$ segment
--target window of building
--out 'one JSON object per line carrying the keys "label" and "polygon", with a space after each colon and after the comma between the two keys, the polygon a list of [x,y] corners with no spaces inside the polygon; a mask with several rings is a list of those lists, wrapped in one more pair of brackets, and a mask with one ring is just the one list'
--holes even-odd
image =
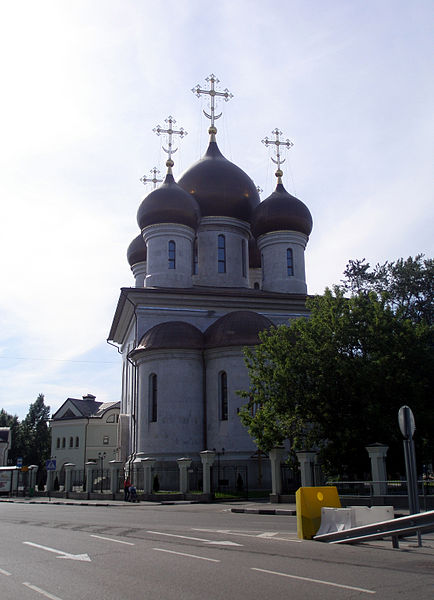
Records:
{"label": "window of building", "polygon": [[293,256],[293,252],[291,248],[287,248],[287,275],[289,276],[293,276],[294,274]]}
{"label": "window of building", "polygon": [[168,242],[168,268],[171,269],[175,269],[176,267],[176,245],[174,241],[173,240]]}
{"label": "window of building", "polygon": [[65,448],[66,444],[66,439],[64,438],[62,438],[62,448]]}
{"label": "window of building", "polygon": [[219,236],[218,234],[218,272],[221,273],[225,273],[226,271],[226,255],[225,236],[220,234]]}
{"label": "window of building", "polygon": [[243,238],[243,240],[241,240],[241,247],[242,267],[242,276],[245,277],[247,276],[247,268],[246,249],[246,242]]}
{"label": "window of building", "polygon": [[149,376],[149,397],[150,419],[151,422],[157,422],[157,375],[154,373]]}
{"label": "window of building", "polygon": [[254,288],[255,290],[259,290],[260,287],[258,282],[255,282],[254,284]]}
{"label": "window of building", "polygon": [[109,445],[109,436],[104,436],[103,439],[103,445]]}
{"label": "window of building", "polygon": [[197,275],[198,271],[198,246],[197,239],[196,237],[193,243],[193,256],[192,273],[193,275]]}
{"label": "window of building", "polygon": [[222,371],[219,375],[219,394],[220,416],[221,421],[228,420],[228,404],[227,381],[227,376],[226,372]]}
{"label": "window of building", "polygon": [[262,253],[261,254],[261,271],[262,279],[262,283],[264,283],[264,257]]}
{"label": "window of building", "polygon": [[71,435],[69,442],[69,447],[72,448],[73,446],[73,438]]}
{"label": "window of building", "polygon": [[60,448],[60,438],[57,438],[56,445],[57,448]]}
{"label": "window of building", "polygon": [[78,448],[79,446],[79,439],[78,435],[75,439],[75,447]]}

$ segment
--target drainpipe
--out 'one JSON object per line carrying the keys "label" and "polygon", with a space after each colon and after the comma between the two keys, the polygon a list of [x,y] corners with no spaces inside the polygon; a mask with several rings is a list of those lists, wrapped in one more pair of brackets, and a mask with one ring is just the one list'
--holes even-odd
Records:
{"label": "drainpipe", "polygon": [[203,450],[207,450],[207,392],[206,385],[207,381],[206,376],[206,366],[205,351],[202,351],[202,359],[203,381]]}

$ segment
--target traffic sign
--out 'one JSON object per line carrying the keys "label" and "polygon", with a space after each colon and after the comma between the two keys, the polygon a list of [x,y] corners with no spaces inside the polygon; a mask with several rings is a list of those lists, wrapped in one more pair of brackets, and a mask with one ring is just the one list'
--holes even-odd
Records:
{"label": "traffic sign", "polygon": [[23,463],[23,459],[22,457],[18,457],[16,460],[16,466],[18,467],[22,467]]}
{"label": "traffic sign", "polygon": [[56,469],[56,460],[54,459],[48,459],[50,460],[46,460],[46,470],[49,471],[55,471]]}
{"label": "traffic sign", "polygon": [[413,437],[415,430],[415,421],[414,416],[411,410],[408,406],[404,405],[399,409],[398,416],[399,427],[404,438],[409,439]]}

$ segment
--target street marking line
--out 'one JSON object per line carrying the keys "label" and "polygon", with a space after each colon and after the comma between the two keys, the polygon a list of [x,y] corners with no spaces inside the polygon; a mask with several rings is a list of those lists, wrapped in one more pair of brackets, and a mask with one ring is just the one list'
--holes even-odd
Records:
{"label": "street marking line", "polygon": [[133,546],[136,544],[124,541],[111,538],[97,535],[93,534],[90,534],[90,537],[92,537],[104,540],[111,541],[117,543]]}
{"label": "street marking line", "polygon": [[233,531],[227,530],[204,529],[200,528],[193,528],[192,531],[198,531],[216,533],[227,535],[232,535],[237,536],[257,538],[266,539],[271,539],[281,541],[293,542],[300,543],[304,540],[298,539],[285,538],[274,536],[275,537],[267,536],[265,537],[261,534],[251,534]]}
{"label": "street marking line", "polygon": [[78,554],[76,555],[66,552],[49,547],[38,544],[32,542],[24,541],[23,544],[27,545],[48,551],[57,554],[57,558],[68,559],[82,561],[91,562],[90,557],[86,554]]}
{"label": "street marking line", "polygon": [[11,576],[11,573],[5,570],[1,569],[0,570],[0,574],[7,576]]}
{"label": "street marking line", "polygon": [[62,600],[62,599],[38,587],[27,582],[23,582],[23,585],[39,593],[47,598],[51,600]]}
{"label": "street marking line", "polygon": [[350,590],[357,591],[370,594],[375,594],[376,591],[362,588],[345,585],[327,581],[287,574],[285,573],[272,571],[259,568],[251,568],[251,570],[257,571],[270,574],[277,575],[293,579],[326,585]]}
{"label": "street marking line", "polygon": [[183,556],[213,562],[221,562],[220,560],[194,555],[186,553],[177,552],[169,550],[157,548],[153,548],[153,550]]}
{"label": "street marking line", "polygon": [[256,535],[258,536],[256,537],[263,538],[271,538],[278,535],[278,532],[265,532],[261,534]]}
{"label": "street marking line", "polygon": [[151,531],[147,531],[147,533],[155,534],[165,536],[184,539],[195,541],[198,541],[213,545],[220,545],[243,546],[240,544],[229,541],[215,541],[202,538],[198,538],[194,537],[181,535],[177,534],[172,534],[163,532]]}

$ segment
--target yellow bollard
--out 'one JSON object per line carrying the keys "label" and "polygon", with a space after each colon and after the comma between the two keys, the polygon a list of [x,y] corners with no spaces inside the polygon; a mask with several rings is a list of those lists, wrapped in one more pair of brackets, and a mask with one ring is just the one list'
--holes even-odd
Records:
{"label": "yellow bollard", "polygon": [[321,523],[321,507],[329,507],[340,508],[341,504],[339,498],[336,486],[325,486],[323,487],[302,487],[297,490],[296,495],[297,536],[301,539],[311,539],[317,532]]}

